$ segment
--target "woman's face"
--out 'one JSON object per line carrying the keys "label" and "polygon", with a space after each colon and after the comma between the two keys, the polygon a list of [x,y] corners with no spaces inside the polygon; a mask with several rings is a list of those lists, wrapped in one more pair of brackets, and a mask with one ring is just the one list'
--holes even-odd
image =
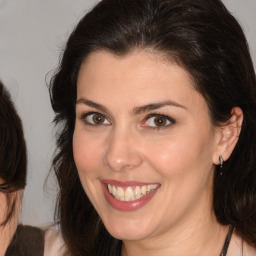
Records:
{"label": "woman's face", "polygon": [[173,229],[178,229],[190,221],[196,221],[212,209],[211,196],[213,173],[213,159],[218,139],[217,128],[212,125],[205,100],[194,88],[188,73],[181,67],[167,62],[155,54],[144,51],[137,52],[121,57],[102,51],[91,54],[83,63],[79,72],[77,88],[76,121],[73,140],[73,147],[74,157],[83,188],[100,216],[107,229],[114,237],[125,240],[138,240],[166,234]]}

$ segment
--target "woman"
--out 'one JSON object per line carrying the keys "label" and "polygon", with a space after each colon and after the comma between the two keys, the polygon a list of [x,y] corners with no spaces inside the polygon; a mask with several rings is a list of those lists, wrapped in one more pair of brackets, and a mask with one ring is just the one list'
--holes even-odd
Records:
{"label": "woman", "polygon": [[60,222],[62,235],[65,242],[68,255],[173,255],[217,255],[256,255],[256,120],[256,84],[254,71],[246,40],[241,28],[235,19],[227,10],[220,0],[167,0],[103,0],[80,21],[67,42],[59,68],[50,85],[51,102],[56,115],[55,121],[61,128],[57,136],[58,151],[53,162],[60,189],[57,206],[57,218]]}
{"label": "woman", "polygon": [[26,148],[21,121],[12,102],[9,94],[0,81],[0,255],[3,256],[38,256],[43,255],[44,239],[44,234],[40,229],[28,226],[18,225],[22,194],[26,184],[27,160]]}

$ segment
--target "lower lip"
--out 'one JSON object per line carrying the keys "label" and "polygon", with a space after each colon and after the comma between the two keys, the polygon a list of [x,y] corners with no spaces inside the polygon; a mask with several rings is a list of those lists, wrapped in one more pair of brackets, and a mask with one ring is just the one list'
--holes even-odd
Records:
{"label": "lower lip", "polygon": [[110,193],[106,185],[107,184],[102,184],[105,197],[108,202],[111,206],[117,210],[122,211],[131,211],[136,210],[142,207],[148,203],[154,196],[158,190],[160,186],[155,189],[150,193],[138,199],[131,201],[121,201],[117,199],[111,194]]}

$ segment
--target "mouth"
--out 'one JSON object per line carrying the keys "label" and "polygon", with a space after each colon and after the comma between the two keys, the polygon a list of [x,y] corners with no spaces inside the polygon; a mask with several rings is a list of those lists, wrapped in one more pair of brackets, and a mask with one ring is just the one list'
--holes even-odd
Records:
{"label": "mouth", "polygon": [[112,196],[118,200],[123,201],[133,201],[139,199],[144,196],[148,195],[148,194],[153,192],[159,185],[157,184],[152,184],[140,186],[132,186],[124,187],[108,184],[107,183],[107,187],[109,192]]}
{"label": "mouth", "polygon": [[124,211],[131,211],[136,210],[142,207],[151,201],[151,200],[155,195],[159,189],[161,185],[156,183],[143,183],[131,181],[125,182],[121,182],[113,180],[101,180],[102,185],[104,194],[107,201],[111,206],[117,210]]}

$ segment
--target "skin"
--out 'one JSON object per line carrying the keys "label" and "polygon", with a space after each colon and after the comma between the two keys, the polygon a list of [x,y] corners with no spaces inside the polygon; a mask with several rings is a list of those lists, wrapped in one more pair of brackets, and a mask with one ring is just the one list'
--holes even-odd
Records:
{"label": "skin", "polygon": [[[73,146],[74,158],[83,187],[85,191],[111,235],[124,241],[122,255],[164,255],[218,255],[223,245],[228,227],[221,226],[216,220],[212,208],[212,188],[214,168],[215,164],[219,164],[219,155],[223,155],[224,161],[229,157],[237,141],[238,125],[220,127],[216,127],[212,124],[209,114],[207,104],[201,94],[194,89],[193,84],[187,71],[175,64],[166,61],[158,55],[145,51],[138,51],[121,57],[102,51],[89,54],[82,65],[79,73],[77,87],[76,121],[73,140]],[[131,181],[160,184],[160,188],[146,205],[134,211],[119,211],[110,206],[105,198],[101,182],[104,178],[122,182]],[[160,119],[167,124],[163,127],[156,127],[155,118],[147,116],[160,114],[168,117]],[[96,112],[103,116],[104,122],[96,125],[89,112]],[[151,104],[167,102],[173,102],[153,110],[149,110],[141,107]],[[233,111],[234,123],[238,120],[242,121],[242,112],[236,107]],[[100,108],[96,105],[88,104],[88,101],[100,104]]]}

